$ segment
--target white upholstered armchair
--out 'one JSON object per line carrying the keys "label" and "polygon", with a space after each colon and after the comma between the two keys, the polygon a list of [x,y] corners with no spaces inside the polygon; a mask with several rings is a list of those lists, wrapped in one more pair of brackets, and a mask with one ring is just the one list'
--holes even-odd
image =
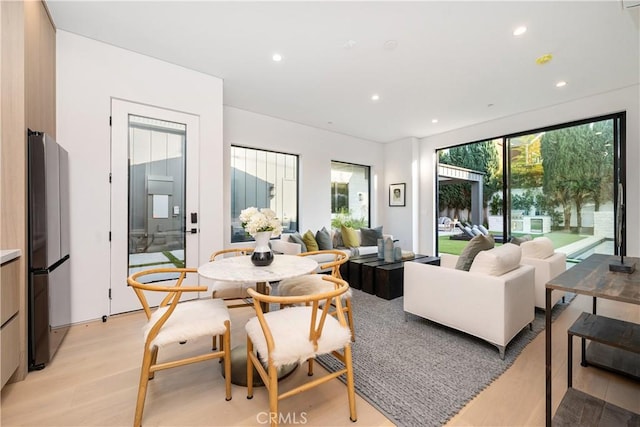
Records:
{"label": "white upholstered armchair", "polygon": [[[539,237],[529,241],[522,242],[520,245],[522,252],[522,264],[530,265],[535,268],[535,306],[545,310],[545,284],[566,270],[566,254],[559,252],[555,252],[552,241],[545,237]],[[552,307],[562,298],[564,298],[564,292],[554,291],[552,294]]]}

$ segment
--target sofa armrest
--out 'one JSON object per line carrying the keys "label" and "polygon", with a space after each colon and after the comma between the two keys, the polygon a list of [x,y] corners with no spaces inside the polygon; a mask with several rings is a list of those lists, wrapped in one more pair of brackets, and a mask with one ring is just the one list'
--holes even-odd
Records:
{"label": "sofa armrest", "polygon": [[[523,257],[521,263],[535,267],[535,291],[536,307],[545,309],[545,284],[566,270],[566,254],[561,252],[555,252],[554,254],[544,259],[536,258]],[[552,294],[552,307],[560,299],[564,296],[565,292],[555,291]]]}

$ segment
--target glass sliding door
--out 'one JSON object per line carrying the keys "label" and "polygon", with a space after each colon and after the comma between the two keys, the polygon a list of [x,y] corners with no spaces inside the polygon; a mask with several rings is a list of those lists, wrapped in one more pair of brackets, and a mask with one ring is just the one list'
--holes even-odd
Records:
{"label": "glass sliding door", "polygon": [[543,236],[550,238],[555,248],[565,252],[570,261],[578,262],[594,252],[608,254],[617,253],[614,232],[616,224],[615,200],[618,183],[625,184],[624,158],[624,113],[511,135],[489,141],[471,143],[438,150],[438,202],[437,219],[438,252],[459,254],[468,240],[484,229],[494,236],[497,244],[508,241],[514,237],[529,236],[533,238]]}
{"label": "glass sliding door", "polygon": [[614,222],[615,154],[619,145],[614,131],[619,120],[614,117],[564,127],[536,132],[507,138],[510,164],[509,173],[510,217],[509,234],[515,236],[530,235],[534,237],[544,235],[551,238],[556,248],[564,247],[569,258],[582,259],[594,252],[609,254],[614,254]]}
{"label": "glass sliding door", "polygon": [[438,188],[437,222],[438,250],[441,253],[459,254],[473,236],[480,234],[492,234],[496,241],[501,241],[503,233],[503,139],[495,139],[462,145],[438,151],[438,174],[437,178]]}

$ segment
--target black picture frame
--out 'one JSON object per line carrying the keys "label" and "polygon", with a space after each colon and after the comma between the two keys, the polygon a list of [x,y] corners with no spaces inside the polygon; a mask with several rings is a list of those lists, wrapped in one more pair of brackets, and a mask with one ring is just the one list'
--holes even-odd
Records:
{"label": "black picture frame", "polygon": [[389,184],[389,207],[402,207],[406,206],[406,184],[404,183]]}

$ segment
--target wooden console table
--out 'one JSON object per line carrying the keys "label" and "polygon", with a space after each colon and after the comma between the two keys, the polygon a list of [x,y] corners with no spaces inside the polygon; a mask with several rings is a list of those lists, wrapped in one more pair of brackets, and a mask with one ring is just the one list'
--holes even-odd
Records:
{"label": "wooden console table", "polygon": [[[620,259],[616,256],[593,254],[579,264],[561,274],[546,284],[546,324],[545,328],[546,348],[546,426],[550,427],[552,423],[552,393],[551,308],[551,295],[553,290],[558,290],[593,296],[593,314],[582,314],[567,332],[570,341],[574,334],[583,338],[583,365],[588,362],[584,346],[584,340],[588,339],[607,347],[609,351],[620,350],[634,354],[639,352],[637,338],[629,339],[627,331],[637,331],[639,325],[596,315],[596,299],[602,298],[640,305],[640,274],[638,270],[631,274],[609,272],[609,263]],[[571,373],[571,360],[569,360],[568,377],[568,389],[556,413],[558,424],[567,425],[577,421],[573,418],[582,407],[588,406],[599,409],[600,417],[588,421],[596,425],[604,417],[635,422],[640,422],[640,416],[572,388]],[[640,259],[627,257],[626,260],[640,266]],[[623,371],[623,368],[607,367],[616,371]],[[573,348],[569,344],[569,357]],[[598,415],[593,413],[594,418]]]}

